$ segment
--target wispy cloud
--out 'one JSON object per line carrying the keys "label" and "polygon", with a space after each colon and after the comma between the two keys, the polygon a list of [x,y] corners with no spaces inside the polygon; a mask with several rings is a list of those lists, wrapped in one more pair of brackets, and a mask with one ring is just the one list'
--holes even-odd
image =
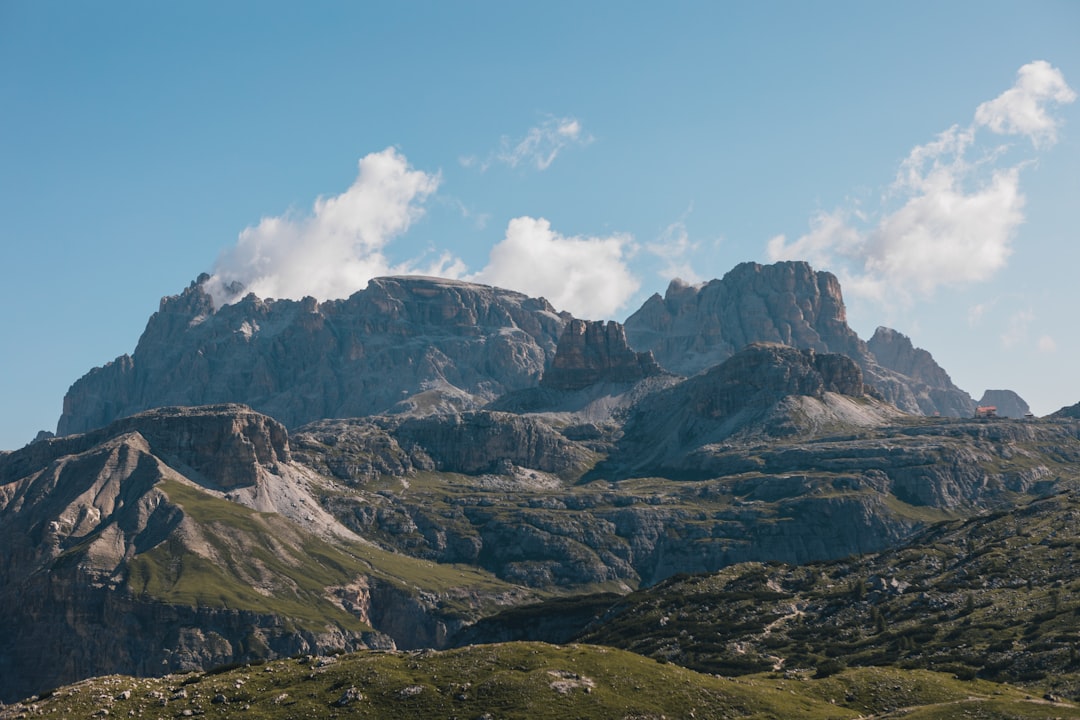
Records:
{"label": "wispy cloud", "polygon": [[405,157],[391,147],[381,152],[369,154],[359,161],[357,177],[352,186],[339,195],[316,199],[310,212],[263,218],[258,224],[241,231],[236,245],[221,254],[206,288],[219,306],[238,299],[229,287],[238,282],[244,287],[240,294],[252,292],[261,297],[301,297],[308,295],[321,299],[345,297],[364,287],[370,278],[380,275],[413,272],[450,274],[463,271],[460,262],[447,253],[440,253],[422,269],[414,262],[392,265],[384,252],[388,244],[406,231],[423,213],[423,203],[438,188],[441,176],[410,168]]}
{"label": "wispy cloud", "polygon": [[656,270],[657,275],[666,281],[677,277],[689,283],[699,283],[702,279],[693,267],[693,258],[699,248],[699,242],[691,241],[686,225],[684,216],[666,227],[654,241],[645,244],[645,250],[654,255],[661,261]]}
{"label": "wispy cloud", "polygon": [[1035,318],[1033,313],[1029,310],[1021,310],[1015,312],[1010,316],[1000,337],[1001,344],[1006,349],[1010,349],[1023,344],[1027,342],[1030,327]]}
{"label": "wispy cloud", "polygon": [[834,270],[855,294],[880,300],[909,302],[914,295],[929,296],[939,287],[963,285],[987,280],[1006,265],[1016,230],[1023,221],[1025,199],[1020,187],[1020,172],[1030,158],[1005,164],[1005,147],[981,141],[980,130],[985,128],[996,134],[1027,137],[1038,150],[1053,145],[1060,122],[1050,112],[1055,105],[1073,102],[1076,97],[1059,70],[1040,60],[1021,67],[1015,85],[994,99],[978,106],[971,125],[950,127],[931,142],[915,147],[903,162],[872,223],[843,208],[811,218],[811,231],[790,242],[783,235],[772,238],[765,248],[770,260],[805,259],[822,268]]}
{"label": "wispy cloud", "polygon": [[[641,285],[626,263],[637,249],[631,235],[615,234],[599,237],[565,236],[553,230],[547,220],[524,216],[509,221],[504,238],[491,249],[486,267],[473,274],[454,253],[431,247],[423,255],[398,263],[390,259],[391,244],[424,214],[424,204],[439,188],[441,176],[410,168],[407,159],[393,148],[361,158],[356,181],[341,194],[316,200],[310,212],[268,217],[241,232],[236,245],[222,253],[206,286],[219,307],[251,292],[262,298],[299,298],[309,295],[321,300],[346,297],[365,287],[371,278],[391,274],[420,274],[456,278],[504,287],[548,299],[556,307],[583,318],[608,319],[625,304]],[[452,196],[438,199],[458,209],[463,217],[482,225],[488,218],[474,214]]]}
{"label": "wispy cloud", "polygon": [[512,168],[531,167],[539,171],[547,170],[562,151],[570,147],[588,145],[593,141],[593,137],[585,131],[580,121],[573,117],[548,117],[544,121],[528,130],[523,137],[515,139],[505,136],[500,140],[499,147],[484,159],[473,156],[463,156],[458,159],[462,166],[469,168],[476,167],[483,172],[496,163],[504,164]]}
{"label": "wispy cloud", "polygon": [[998,134],[1025,135],[1037,145],[1053,144],[1057,140],[1058,121],[1048,113],[1048,107],[1051,103],[1066,104],[1073,102],[1078,96],[1066,83],[1061,72],[1045,61],[1036,61],[1019,68],[1016,85],[993,100],[981,104],[975,112],[975,122]]}
{"label": "wispy cloud", "polygon": [[478,273],[466,276],[467,280],[509,288],[535,296],[543,296],[558,309],[568,311],[578,317],[590,319],[608,319],[623,306],[640,287],[640,282],[629,269],[627,262],[637,248],[629,235],[618,234],[600,237],[564,236],[553,230],[547,219],[524,216],[510,220],[504,239],[491,249],[488,265]]}

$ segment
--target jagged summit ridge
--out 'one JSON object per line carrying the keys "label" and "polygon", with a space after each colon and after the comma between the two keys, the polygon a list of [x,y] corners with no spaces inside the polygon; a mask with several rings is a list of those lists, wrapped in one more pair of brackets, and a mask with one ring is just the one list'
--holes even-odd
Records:
{"label": "jagged summit ridge", "polygon": [[814,271],[806,262],[784,262],[768,265],[747,262],[740,264],[720,278],[696,286],[673,280],[664,296],[654,295],[626,321],[626,333],[631,346],[639,350],[651,350],[659,363],[670,371],[691,375],[718,364],[749,344],[756,342],[772,342],[824,352],[839,352],[854,357],[865,354],[865,348],[846,322],[846,313],[838,281],[832,273]]}
{"label": "jagged summit ridge", "polygon": [[163,298],[132,353],[91,371],[69,388],[56,432],[61,435],[83,432],[153,407],[242,402],[293,427],[318,420],[395,413],[419,416],[475,410],[505,399],[496,407],[519,411],[570,410],[598,420],[626,403],[601,387],[604,383],[639,386],[638,394],[716,366],[751,343],[768,342],[850,357],[860,367],[865,381],[905,413],[970,417],[976,404],[923,349],[914,348],[907,336],[882,327],[867,344],[848,326],[839,282],[832,273],[815,271],[805,261],[770,264],[741,263],[721,278],[697,285],[672,280],[665,296],[654,295],[623,324],[576,320],[541,298],[461,281],[418,276],[378,277],[348,299],[330,301],[261,299],[252,294],[215,310],[205,274],[178,295]]}
{"label": "jagged summit ridge", "polygon": [[344,300],[264,300],[251,295],[214,311],[212,299],[198,280],[179,295],[164,298],[157,313],[152,316],[134,352],[86,374],[67,392],[57,434],[66,435],[104,426],[115,419],[154,407],[241,401],[291,427],[326,417],[353,417],[389,411],[455,411],[479,406],[507,391],[535,386],[552,356],[569,315],[558,313],[547,301],[496,288],[455,281],[411,276],[372,279],[367,288]]}
{"label": "jagged summit ridge", "polygon": [[668,389],[654,393],[637,405],[626,423],[619,451],[613,454],[620,466],[630,473],[698,473],[693,466],[711,446],[734,441],[754,442],[798,435],[811,435],[823,427],[843,427],[876,426],[901,415],[894,407],[868,394],[858,365],[845,355],[796,349],[777,343],[754,343],[721,364]]}
{"label": "jagged summit ridge", "polygon": [[848,326],[840,284],[834,274],[815,270],[805,261],[789,261],[766,265],[749,262],[738,265],[722,277],[696,286],[673,280],[664,296],[654,295],[626,321],[627,339],[635,350],[650,350],[665,369],[688,376],[715,366],[753,342],[771,342],[819,352],[843,354],[855,360],[868,383],[876,387],[887,400],[906,412],[930,415],[970,416],[975,404],[968,394],[956,387],[928,353],[912,348],[907,337],[883,327],[876,345],[883,350],[884,360]]}
{"label": "jagged summit ridge", "polygon": [[661,374],[663,371],[650,352],[636,353],[627,344],[624,327],[616,322],[589,321],[574,319],[567,324],[560,339],[551,367],[545,372],[541,380],[540,386],[560,390],[579,390],[599,382],[626,383]]}

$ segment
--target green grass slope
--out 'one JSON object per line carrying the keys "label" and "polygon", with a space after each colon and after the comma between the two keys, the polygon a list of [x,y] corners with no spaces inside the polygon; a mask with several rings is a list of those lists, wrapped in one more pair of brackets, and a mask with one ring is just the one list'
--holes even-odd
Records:
{"label": "green grass slope", "polygon": [[439,652],[364,652],[340,656],[300,658],[154,679],[109,676],[59,688],[48,695],[0,709],[0,718],[32,717],[53,718],[120,716],[163,718],[195,716],[265,719],[312,717],[399,718],[699,718],[776,718],[947,717],[1014,718],[1080,717],[1080,709],[1070,704],[1036,700],[1018,689],[986,682],[964,683],[942,674],[881,669],[851,670],[823,680],[761,676],[730,679],[699,673],[616,649],[584,645],[553,646],[540,643],[506,643]]}

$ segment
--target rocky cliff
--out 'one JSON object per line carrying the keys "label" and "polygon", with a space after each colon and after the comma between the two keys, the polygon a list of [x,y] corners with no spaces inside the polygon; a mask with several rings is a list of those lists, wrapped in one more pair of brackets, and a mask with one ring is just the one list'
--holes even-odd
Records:
{"label": "rocky cliff", "polygon": [[406,552],[441,562],[478,565],[504,579],[537,587],[586,587],[594,583],[649,584],[677,572],[695,572],[752,559],[781,559],[799,562],[871,551],[896,544],[928,518],[970,513],[1024,494],[1048,493],[1080,450],[1068,427],[1006,422],[992,424],[909,417],[868,392],[858,367],[849,357],[760,343],[747,348],[712,370],[647,394],[605,424],[566,424],[564,413],[536,413],[523,416],[491,412],[415,419],[381,418],[324,421],[299,429],[292,439],[296,459],[353,487],[353,495],[331,498],[327,509],[358,533]]}
{"label": "rocky cliff", "polygon": [[598,383],[633,383],[648,377],[659,375],[664,372],[649,352],[636,353],[628,346],[623,325],[612,321],[604,322],[573,320],[567,324],[559,341],[553,362],[541,379],[541,386],[558,390],[579,390]]}
{"label": "rocky cliff", "polygon": [[880,365],[909,379],[907,388],[917,404],[921,413],[928,415],[938,414],[955,417],[970,417],[974,413],[975,403],[969,395],[954,385],[949,375],[926,350],[914,347],[907,336],[889,328],[879,327],[866,345]]}
{"label": "rocky cliff", "polygon": [[934,415],[969,416],[974,406],[969,396],[953,386],[945,372],[918,377],[907,375],[901,367],[921,371],[935,365],[931,358],[928,363],[891,366],[879,359],[848,325],[839,281],[829,272],[816,272],[806,262],[782,262],[771,265],[741,263],[722,277],[694,287],[674,280],[663,297],[654,295],[626,321],[626,333],[632,348],[651,351],[663,368],[689,376],[720,363],[744,347],[755,342],[773,342],[824,353],[840,353],[853,359],[860,367],[867,382],[875,386],[887,400],[907,412]]}
{"label": "rocky cliff", "polygon": [[835,276],[798,261],[770,264],[742,263],[721,278],[694,287],[674,280],[663,297],[655,294],[624,324],[574,320],[542,300],[496,288],[436,278],[402,277],[373,279],[366,289],[345,300],[262,300],[252,295],[217,310],[202,285],[205,275],[179,295],[164,298],[132,353],[87,373],[68,390],[57,429],[60,435],[85,432],[125,416],[155,407],[242,402],[293,427],[320,419],[398,413],[421,415],[476,409],[503,397],[510,397],[495,409],[523,410],[570,408],[595,421],[614,409],[612,402],[595,403],[601,396],[624,393],[628,388],[592,397],[566,395],[606,384],[627,386],[670,373],[689,376],[715,366],[752,342],[770,342],[853,358],[867,382],[905,412],[970,417],[975,404],[926,353],[900,333],[881,328],[867,344],[848,326],[840,286]]}
{"label": "rocky cliff", "polygon": [[1010,390],[986,390],[978,403],[979,406],[992,406],[997,408],[996,413],[999,417],[1006,417],[1016,419],[1026,418],[1030,412],[1030,407],[1018,394]]}
{"label": "rocky cliff", "polygon": [[858,359],[867,353],[865,346],[848,326],[839,283],[833,274],[815,271],[805,262],[783,262],[765,266],[754,263],[742,263],[718,279],[694,287],[677,280],[670,284],[664,297],[654,295],[626,321],[626,334],[631,346],[640,350],[650,350],[664,368],[685,375],[691,375],[718,364],[752,342],[770,342],[825,352],[842,353]]}
{"label": "rocky cliff", "polygon": [[[367,544],[325,510],[315,496],[324,493],[323,481],[309,469],[292,461],[287,434],[280,424],[241,405],[160,409],[123,419],[93,433],[45,440],[0,457],[0,639],[0,702],[94,674],[118,672],[156,674],[295,653],[419,644],[444,636],[467,621],[472,608],[512,588],[464,569],[447,574]],[[455,599],[452,611],[439,606],[450,595]]]}
{"label": "rocky cliff", "polygon": [[847,355],[819,353],[773,343],[755,343],[740,351],[725,362],[678,385],[651,395],[640,402],[626,421],[619,444],[603,470],[621,476],[628,474],[684,475],[701,452],[719,443],[767,442],[789,436],[815,434],[827,429],[878,426],[901,415],[893,406],[867,394],[859,367]]}
{"label": "rocky cliff", "polygon": [[119,418],[155,407],[242,402],[292,427],[321,418],[361,416],[390,411],[427,413],[475,408],[510,390],[536,386],[570,316],[557,313],[546,301],[499,289],[442,279],[417,277],[379,278],[346,300],[261,300],[252,295],[215,311],[210,297],[204,290],[205,275],[179,295],[163,298],[159,311],[152,316],[134,352],[90,372],[73,384],[66,396],[57,434],[86,432]]}
{"label": "rocky cliff", "polygon": [[567,324],[559,341],[554,358],[542,377],[539,386],[507,393],[488,405],[488,409],[516,413],[541,414],[553,419],[557,416],[567,423],[592,426],[607,423],[650,393],[679,382],[682,378],[662,369],[649,352],[635,352],[628,346],[624,326],[615,322],[584,321],[575,319]]}

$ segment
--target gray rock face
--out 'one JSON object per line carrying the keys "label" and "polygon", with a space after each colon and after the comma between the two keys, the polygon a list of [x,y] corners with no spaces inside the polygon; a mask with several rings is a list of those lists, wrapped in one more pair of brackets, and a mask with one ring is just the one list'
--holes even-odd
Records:
{"label": "gray rock face", "polygon": [[897,332],[880,329],[868,346],[848,326],[837,278],[798,261],[770,265],[743,263],[719,279],[694,287],[673,281],[665,297],[652,296],[625,324],[580,321],[556,312],[546,301],[495,288],[447,280],[416,277],[378,278],[348,299],[326,302],[258,299],[252,295],[215,311],[201,277],[180,295],[164,298],[133,352],[84,375],[68,391],[57,430],[60,435],[84,432],[153,407],[242,402],[293,427],[320,419],[395,413],[422,415],[475,409],[514,392],[526,392],[496,407],[507,409],[592,405],[584,415],[596,421],[615,409],[607,391],[595,396],[566,397],[602,384],[629,385],[672,373],[689,376],[715,366],[751,342],[771,342],[849,356],[860,366],[865,381],[905,412],[970,417],[975,404],[930,357]]}
{"label": "gray rock face", "polygon": [[206,486],[221,490],[254,485],[257,481],[259,467],[273,469],[291,460],[287,431],[279,422],[237,403],[211,406],[160,408],[117,420],[106,427],[87,434],[39,440],[10,455],[0,467],[0,485],[13,482],[62,457],[80,454],[120,435],[136,433],[145,441],[153,454],[196,478]]}
{"label": "gray rock face", "polygon": [[624,425],[624,434],[605,469],[616,474],[697,474],[691,469],[697,452],[711,444],[733,441],[766,441],[807,432],[828,425],[844,426],[877,425],[899,414],[890,405],[866,395],[860,369],[847,355],[823,354],[778,344],[754,343],[721,364],[678,385],[653,394],[638,404]]}
{"label": "gray rock face", "polygon": [[298,459],[327,474],[350,483],[366,482],[382,475],[409,477],[419,472],[434,471],[474,475],[496,473],[512,474],[515,468],[524,468],[574,479],[580,476],[591,457],[583,448],[538,419],[500,412],[473,411],[458,414],[417,417],[387,416],[347,420],[325,420],[299,428],[295,435]]}
{"label": "gray rock face", "polygon": [[[408,553],[436,561],[479,565],[504,579],[536,587],[569,586],[604,582],[651,583],[678,572],[700,572],[747,560],[809,561],[877,550],[898,543],[920,524],[896,502],[924,508],[923,517],[946,511],[962,516],[1023,493],[1043,493],[1055,486],[1053,464],[1080,457],[1072,427],[1026,423],[986,423],[909,417],[867,392],[858,366],[847,356],[756,343],[709,371],[641,397],[622,420],[604,425],[564,425],[560,414],[515,417],[505,413],[470,413],[463,417],[389,418],[321,422],[300,429],[292,438],[294,458],[351,486],[357,495],[332,498],[329,509],[357,532]],[[1030,448],[1055,447],[1053,460]],[[575,459],[571,465],[558,465],[559,456]],[[580,481],[575,478],[591,462],[595,463]]]}
{"label": "gray rock face", "polygon": [[568,391],[580,390],[600,382],[617,383],[634,383],[647,377],[660,375],[663,371],[649,352],[637,353],[629,348],[623,326],[613,321],[605,322],[575,320],[567,324],[560,339],[551,367],[544,374],[540,383],[542,387]]}
{"label": "gray rock face", "polygon": [[969,417],[974,413],[975,403],[969,395],[954,385],[946,371],[938,365],[929,352],[919,348],[915,348],[907,336],[889,328],[879,327],[867,345],[880,365],[907,378],[907,389],[913,396],[922,414],[931,415],[935,413],[955,417]]}
{"label": "gray rock face", "polygon": [[997,408],[996,412],[997,416],[1018,419],[1026,417],[1030,412],[1030,407],[1018,394],[1010,390],[986,390],[978,403],[979,406],[992,406]]}
{"label": "gray rock face", "polygon": [[[454,613],[440,611],[441,591],[418,593],[389,580],[367,558],[354,555],[362,541],[324,511],[313,496],[314,472],[292,460],[288,436],[280,423],[240,405],[158,409],[117,421],[92,433],[42,440],[0,457],[0,646],[0,703],[92,675],[119,673],[151,675],[268,657],[369,647],[394,648],[393,632],[406,646],[437,641],[468,621],[468,607],[491,602],[489,590],[456,589]],[[391,555],[396,572],[416,560]]]}
{"label": "gray rock face", "polygon": [[[974,407],[971,397],[954,387],[942,370],[938,376],[926,371],[926,377],[912,377],[880,360],[848,325],[839,281],[829,272],[815,272],[806,262],[782,262],[771,265],[741,263],[721,278],[694,287],[673,281],[663,298],[656,294],[626,321],[626,333],[632,348],[651,351],[665,369],[691,376],[725,360],[744,347],[755,342],[782,343],[796,348],[847,355],[859,365],[867,382],[875,387],[887,400],[907,412],[931,415],[969,416]],[[929,363],[911,364],[909,368],[921,373],[937,366],[930,358]]]}
{"label": "gray rock face", "polygon": [[242,402],[292,427],[326,417],[353,417],[389,411],[427,413],[475,408],[510,390],[535,386],[554,353],[568,315],[557,313],[546,301],[495,288],[435,278],[407,277],[373,279],[366,289],[345,300],[317,303],[314,299],[265,301],[252,296],[214,311],[201,277],[180,295],[164,298],[130,357],[126,355],[83,376],[67,393],[57,431],[61,435],[84,432],[152,407]]}
{"label": "gray rock face", "polygon": [[765,266],[754,263],[741,263],[722,277],[694,287],[673,280],[664,297],[655,294],[625,322],[626,334],[632,348],[651,350],[659,363],[668,370],[689,376],[720,363],[752,342],[771,342],[823,352],[843,353],[858,360],[867,353],[865,345],[848,326],[839,283],[835,276],[826,272],[816,272],[805,262],[783,262]]}

